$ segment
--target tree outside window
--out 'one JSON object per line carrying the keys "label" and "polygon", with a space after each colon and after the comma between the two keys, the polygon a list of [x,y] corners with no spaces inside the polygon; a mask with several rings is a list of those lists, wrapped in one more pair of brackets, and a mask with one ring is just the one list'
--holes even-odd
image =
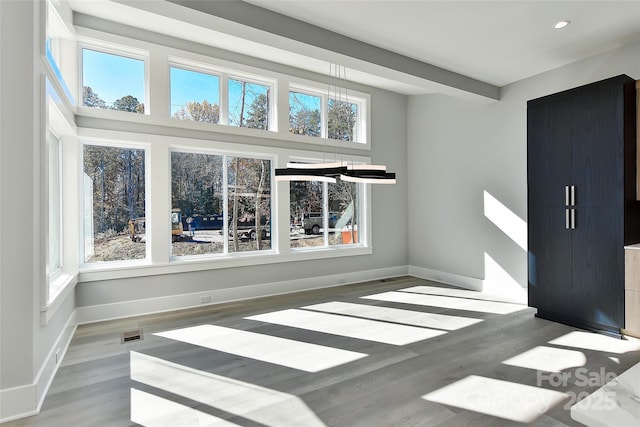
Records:
{"label": "tree outside window", "polygon": [[124,111],[141,114],[145,114],[144,97],[145,88],[144,71],[144,61],[123,56],[111,54],[89,49],[82,49],[83,105],[89,107]]}
{"label": "tree outside window", "polygon": [[85,145],[83,151],[84,187],[85,233],[85,262],[90,263],[102,261],[110,261],[142,259],[147,256],[143,238],[136,242],[131,239],[130,222],[144,222],[145,212],[145,150],[91,145]]}
{"label": "tree outside window", "polygon": [[268,86],[235,79],[228,79],[229,107],[229,125],[234,126],[265,130],[269,130],[269,117],[270,91]]}

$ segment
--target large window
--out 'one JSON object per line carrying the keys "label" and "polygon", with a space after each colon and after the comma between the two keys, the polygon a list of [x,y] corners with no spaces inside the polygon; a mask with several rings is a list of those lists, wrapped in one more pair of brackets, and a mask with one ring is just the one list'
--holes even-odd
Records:
{"label": "large window", "polygon": [[175,151],[171,153],[172,188],[172,256],[184,256],[270,250],[271,244],[271,161],[266,159],[212,154],[179,152]]}
{"label": "large window", "polygon": [[219,123],[220,119],[220,80],[219,76],[175,67],[170,67],[171,99],[171,104],[170,113],[172,117],[179,119],[210,123]]}
{"label": "large window", "polygon": [[82,53],[82,80],[83,84],[82,95],[83,105],[89,107],[125,111],[134,113],[145,114],[145,79],[144,60],[83,48]]}
{"label": "large window", "polygon": [[142,259],[146,258],[145,191],[145,151],[140,149],[102,146],[86,144],[83,149],[84,191],[84,262],[89,263],[104,261],[116,261]]}
{"label": "large window", "polygon": [[360,213],[360,205],[359,188],[358,184],[341,181],[334,183],[326,183],[315,181],[291,181],[290,186],[291,243],[290,248],[321,247],[359,243],[358,232]]}

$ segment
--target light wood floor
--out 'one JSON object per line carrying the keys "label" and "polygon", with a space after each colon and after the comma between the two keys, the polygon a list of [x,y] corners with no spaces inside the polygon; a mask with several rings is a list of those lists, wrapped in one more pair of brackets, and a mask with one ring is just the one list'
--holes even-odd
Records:
{"label": "light wood floor", "polygon": [[[269,425],[314,426],[506,426],[519,425],[548,426],[579,425],[571,420],[568,408],[572,396],[600,388],[579,383],[575,366],[582,366],[585,372],[621,373],[640,361],[640,351],[619,351],[616,339],[608,338],[613,344],[604,351],[577,347],[565,339],[577,329],[533,317],[534,310],[520,305],[515,312],[499,314],[480,311],[485,302],[469,296],[432,298],[406,288],[418,286],[427,293],[446,293],[451,287],[409,277],[353,285],[94,324],[79,326],[38,416],[6,423],[5,426],[136,426],[131,417],[161,418],[154,425],[179,426],[219,425],[264,426]],[[329,314],[303,307],[328,302],[352,303],[338,307],[365,308],[376,317],[376,307],[410,310],[420,322],[429,313],[456,316],[474,324],[460,327],[446,321],[432,331],[439,335],[400,345],[384,342],[402,338],[407,322],[394,317],[400,311],[384,312],[385,320],[361,320],[369,314]],[[189,343],[153,334],[200,325],[215,325],[217,331],[231,332],[228,339],[211,338],[207,343]],[[309,371],[287,366],[288,360],[276,359],[292,341],[319,345],[338,360],[337,365],[321,368],[311,362],[315,353],[291,348],[290,361],[309,365]],[[517,356],[526,363],[563,363],[560,355],[566,355],[568,365],[561,369],[570,376],[568,384],[556,385],[541,379],[536,368],[502,363]],[[287,322],[300,322],[300,327],[246,318],[293,309],[284,313],[312,317],[309,324],[295,317],[280,316]],[[233,331],[249,331],[274,344],[255,349],[258,339],[236,339]],[[144,340],[121,344],[121,333],[141,327]],[[556,399],[560,392],[570,395],[547,408],[529,404],[536,399]],[[346,336],[310,329],[327,327],[338,318]],[[386,300],[362,298],[381,293],[393,297]],[[399,326],[389,333],[376,332],[387,325]],[[430,331],[423,326],[415,326],[412,332]],[[496,395],[492,384],[505,384]],[[586,342],[597,343],[602,339],[598,334]],[[537,398],[530,390],[550,393]],[[231,352],[217,349],[227,345],[235,346]],[[239,355],[246,351],[258,351],[251,357]],[[524,395],[519,395],[518,385],[536,387],[524,388]],[[355,356],[359,358],[340,362],[340,357]],[[473,306],[446,308],[448,304]],[[365,340],[357,334],[369,334]]]}

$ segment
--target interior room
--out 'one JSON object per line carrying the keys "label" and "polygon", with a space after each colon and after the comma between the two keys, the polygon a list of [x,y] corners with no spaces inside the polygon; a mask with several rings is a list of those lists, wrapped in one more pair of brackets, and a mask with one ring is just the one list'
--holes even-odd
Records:
{"label": "interior room", "polygon": [[0,357],[0,423],[9,426],[223,426],[466,426],[631,426],[640,423],[640,106],[640,0],[587,1],[81,0],[1,0],[0,5]]}

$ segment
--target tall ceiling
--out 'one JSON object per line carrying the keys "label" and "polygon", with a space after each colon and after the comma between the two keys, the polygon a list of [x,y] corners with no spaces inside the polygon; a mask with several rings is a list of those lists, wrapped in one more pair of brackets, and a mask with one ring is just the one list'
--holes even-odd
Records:
{"label": "tall ceiling", "polygon": [[[634,41],[640,41],[640,0],[569,0],[437,1],[421,0],[244,0],[70,0],[69,4],[75,11],[156,31],[316,72],[326,74],[329,61],[348,66],[350,79],[408,94],[453,90],[496,98],[500,87]],[[570,20],[571,24],[562,29],[553,29],[554,24],[561,20]]]}

